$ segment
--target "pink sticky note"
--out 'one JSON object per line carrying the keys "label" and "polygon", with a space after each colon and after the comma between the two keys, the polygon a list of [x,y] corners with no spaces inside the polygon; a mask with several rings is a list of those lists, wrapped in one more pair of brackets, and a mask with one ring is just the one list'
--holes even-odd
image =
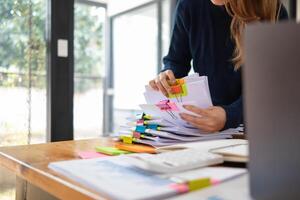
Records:
{"label": "pink sticky note", "polygon": [[222,182],[216,179],[212,179],[211,181],[212,185],[217,185],[221,183]]}
{"label": "pink sticky note", "polygon": [[189,191],[189,189],[187,185],[185,184],[179,184],[175,183],[177,184],[172,184],[169,186],[173,189],[179,194],[185,193]]}
{"label": "pink sticky note", "polygon": [[83,152],[78,152],[78,156],[82,159],[87,159],[96,158],[107,157],[108,155],[103,154],[93,151],[81,151]]}

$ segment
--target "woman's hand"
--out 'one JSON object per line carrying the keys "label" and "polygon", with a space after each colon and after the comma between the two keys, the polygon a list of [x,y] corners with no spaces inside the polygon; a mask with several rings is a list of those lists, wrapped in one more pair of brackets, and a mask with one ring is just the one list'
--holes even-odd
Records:
{"label": "woman's hand", "polygon": [[210,133],[219,131],[223,129],[225,125],[226,121],[226,113],[224,109],[222,107],[216,106],[211,107],[207,109],[203,109],[190,105],[185,105],[184,108],[199,115],[201,115],[201,117],[197,117],[189,114],[183,113],[180,114],[181,118],[197,128],[202,130],[206,132],[210,132]]}
{"label": "woman's hand", "polygon": [[172,93],[171,88],[170,86],[176,83],[176,79],[173,72],[171,70],[167,70],[163,72],[162,72],[154,79],[149,82],[149,85],[155,90],[159,91],[159,90],[167,97],[169,96],[167,95]]}

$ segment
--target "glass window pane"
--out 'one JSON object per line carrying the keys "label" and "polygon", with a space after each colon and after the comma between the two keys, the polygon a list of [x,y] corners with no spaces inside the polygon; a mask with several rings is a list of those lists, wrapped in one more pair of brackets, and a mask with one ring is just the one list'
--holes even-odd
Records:
{"label": "glass window pane", "polygon": [[105,16],[106,12],[105,8],[81,3],[75,3],[75,22],[74,39],[75,71],[75,75],[74,86],[75,90],[74,99],[74,133],[75,139],[88,138],[96,137],[102,134],[103,94],[103,80],[105,68],[104,67],[104,46],[105,24]]}
{"label": "glass window pane", "polygon": [[46,134],[46,44],[45,40],[46,0],[17,1],[3,0],[0,5],[0,42],[1,46],[0,51],[0,91],[1,95],[0,116],[0,145],[16,145],[20,144],[45,142]]}
{"label": "glass window pane", "polygon": [[171,19],[171,5],[173,0],[163,0],[162,3],[162,55],[163,57],[167,55],[169,49],[171,30],[171,26],[172,22]]}
{"label": "glass window pane", "polygon": [[[1,0],[0,7],[0,93],[1,100],[0,107],[0,146],[21,145],[31,143],[41,143],[46,141],[46,43],[45,39],[46,5],[47,0],[29,0],[23,1]],[[15,176],[0,168],[0,199],[15,199]]]}
{"label": "glass window pane", "polygon": [[157,73],[157,40],[158,42],[157,33],[157,5],[153,4],[144,8],[122,15],[114,19],[113,26],[113,52],[114,74],[114,114],[115,126],[116,128],[121,125],[125,118],[133,114],[135,110],[139,109],[138,105],[144,102],[143,91],[144,93],[144,87],[150,79],[154,78]]}

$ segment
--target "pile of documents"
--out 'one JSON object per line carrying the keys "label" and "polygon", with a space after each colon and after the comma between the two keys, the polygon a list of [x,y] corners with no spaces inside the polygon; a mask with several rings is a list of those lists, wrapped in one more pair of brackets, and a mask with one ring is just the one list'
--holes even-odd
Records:
{"label": "pile of documents", "polygon": [[[208,167],[172,174],[156,174],[145,171],[132,165],[134,162],[133,157],[122,155],[120,156],[82,160],[76,160],[53,162],[48,167],[52,170],[73,180],[106,196],[110,199],[121,200],[149,199],[153,200],[158,199],[163,199],[210,186],[215,185],[246,173],[246,169],[223,167]],[[91,197],[94,199],[99,199],[96,197]]]}
{"label": "pile of documents", "polygon": [[236,129],[231,129],[220,132],[212,133],[205,133],[187,123],[186,121],[182,120],[179,114],[184,113],[201,117],[201,116],[187,110],[182,106],[187,105],[193,105],[203,109],[213,106],[208,85],[208,80],[206,76],[199,76],[199,74],[194,74],[177,80],[175,85],[171,86],[172,92],[168,97],[164,96],[162,92],[154,90],[148,86],[145,87],[146,90],[144,94],[147,104],[142,104],[140,106],[144,113],[139,115],[134,119],[130,119],[127,125],[122,127],[122,128],[119,132],[120,137],[126,144],[137,143],[149,145],[155,147],[167,146],[180,143],[199,141],[204,140],[221,139],[232,138],[232,135],[239,131]]}

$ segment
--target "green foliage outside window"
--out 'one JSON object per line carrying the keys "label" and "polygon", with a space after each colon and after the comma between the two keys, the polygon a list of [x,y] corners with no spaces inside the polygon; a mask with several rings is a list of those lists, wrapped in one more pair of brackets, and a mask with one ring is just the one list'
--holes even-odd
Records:
{"label": "green foliage outside window", "polygon": [[[28,82],[29,66],[32,72],[31,81],[33,87],[40,88],[45,88],[46,66],[46,19],[47,9],[46,0],[1,0],[0,7],[0,87],[28,87]],[[97,9],[89,6],[81,5],[75,7],[75,36],[74,40],[75,64],[75,77],[78,77],[78,83],[74,91],[83,92],[93,87],[93,81],[88,81],[81,76],[87,77],[92,76],[97,78],[101,77],[100,71],[102,71],[104,54],[102,50],[103,40],[103,21],[99,20],[99,15],[97,15]]]}

